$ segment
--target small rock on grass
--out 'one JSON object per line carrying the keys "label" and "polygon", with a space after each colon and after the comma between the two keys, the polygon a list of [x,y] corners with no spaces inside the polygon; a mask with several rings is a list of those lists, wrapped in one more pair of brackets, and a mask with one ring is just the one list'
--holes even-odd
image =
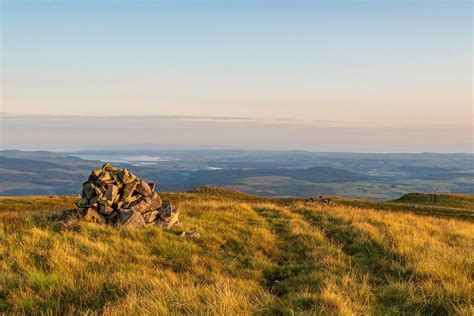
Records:
{"label": "small rock on grass", "polygon": [[182,237],[191,238],[200,238],[201,236],[198,232],[192,231],[186,232],[184,230],[180,236]]}

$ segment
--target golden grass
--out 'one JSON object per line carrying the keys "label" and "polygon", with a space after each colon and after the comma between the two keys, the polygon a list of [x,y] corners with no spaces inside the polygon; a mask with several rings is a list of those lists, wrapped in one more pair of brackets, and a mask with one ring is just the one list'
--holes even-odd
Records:
{"label": "golden grass", "polygon": [[[238,197],[214,196],[196,192],[169,195],[181,211],[182,225],[166,233],[155,228],[133,229],[104,227],[83,223],[72,229],[57,229],[53,223],[63,208],[71,207],[75,197],[55,198],[41,197],[0,199],[0,312],[22,314],[100,314],[113,315],[146,314],[160,315],[173,314],[223,315],[260,314],[278,315],[313,314],[323,315],[386,314],[473,314],[474,238],[474,224],[464,221],[341,206],[333,208],[306,205],[302,202],[252,199],[242,201]],[[203,236],[198,239],[188,239],[178,236],[183,231],[195,230]]]}

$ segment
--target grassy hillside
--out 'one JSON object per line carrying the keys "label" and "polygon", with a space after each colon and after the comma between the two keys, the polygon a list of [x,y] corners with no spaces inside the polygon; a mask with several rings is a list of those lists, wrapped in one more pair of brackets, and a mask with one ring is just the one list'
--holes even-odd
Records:
{"label": "grassy hillside", "polygon": [[[173,200],[181,212],[182,225],[166,232],[151,227],[134,230],[104,227],[83,223],[71,229],[57,229],[53,223],[63,208],[73,206],[76,197],[42,197],[0,198],[0,313],[37,314],[157,314],[201,314],[224,315],[256,313],[273,315],[316,314],[473,314],[474,224],[470,221],[417,215],[409,212],[370,209],[340,204],[332,208],[295,199],[262,199],[227,190],[209,187],[189,192],[164,194]],[[202,238],[190,239],[178,236],[181,231],[198,231]]]}
{"label": "grassy hillside", "polygon": [[474,195],[462,194],[440,194],[418,193],[410,193],[405,195],[400,198],[393,201],[399,203],[410,203],[415,204],[437,206],[441,206],[455,208],[474,209]]}
{"label": "grassy hillside", "polygon": [[334,197],[339,205],[343,205],[351,207],[366,208],[370,208],[378,210],[405,212],[412,212],[420,215],[441,217],[464,220],[474,222],[474,209],[471,205],[474,195],[434,194],[430,195],[440,197],[442,198],[433,198],[433,200],[439,202],[429,203],[429,198],[416,198],[419,196],[428,196],[431,194],[417,193],[410,193],[399,199],[391,201],[373,201],[358,199],[353,199],[337,197]]}

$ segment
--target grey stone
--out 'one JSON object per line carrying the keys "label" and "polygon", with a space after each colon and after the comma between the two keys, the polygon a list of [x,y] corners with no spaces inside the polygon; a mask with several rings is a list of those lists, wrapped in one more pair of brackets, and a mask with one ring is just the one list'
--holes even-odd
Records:
{"label": "grey stone", "polygon": [[89,182],[85,182],[83,185],[83,187],[82,196],[88,200],[89,200],[96,195],[95,190],[95,186],[93,183]]}
{"label": "grey stone", "polygon": [[107,215],[111,214],[114,210],[112,207],[105,205],[101,205],[103,204],[99,205],[99,209],[100,213]]}
{"label": "grey stone", "polygon": [[135,191],[136,191],[140,194],[144,196],[149,196],[151,193],[152,192],[150,187],[146,181],[142,180],[140,180],[137,184]]}
{"label": "grey stone", "polygon": [[191,232],[182,232],[181,237],[192,238],[200,238],[201,236],[200,234],[194,231],[189,231]]}
{"label": "grey stone", "polygon": [[136,203],[131,203],[134,204],[130,206],[129,209],[133,211],[138,211],[136,212],[144,213],[150,210],[151,200],[146,198],[141,200]]}
{"label": "grey stone", "polygon": [[148,212],[142,214],[142,216],[145,222],[146,223],[148,224],[154,222],[158,217],[158,211],[156,210]]}
{"label": "grey stone", "polygon": [[99,224],[105,224],[106,222],[106,218],[98,212],[96,208],[92,207],[89,207],[86,212],[86,213],[83,218],[86,222],[94,223]]}
{"label": "grey stone", "polygon": [[111,184],[109,184],[105,193],[105,198],[110,201],[114,202],[117,196],[118,192],[118,186]]}
{"label": "grey stone", "polygon": [[137,185],[137,183],[136,181],[132,181],[132,182],[125,184],[122,195],[121,196],[121,200],[126,201],[132,197],[133,192],[134,192]]}
{"label": "grey stone", "polygon": [[149,208],[151,209],[149,210],[155,210],[161,207],[162,205],[162,201],[159,195],[155,192],[154,191],[150,199],[151,200]]}
{"label": "grey stone", "polygon": [[139,212],[134,211],[130,210],[125,211],[121,213],[121,218],[118,223],[119,225],[127,227],[141,227],[145,226],[145,222],[143,218]]}
{"label": "grey stone", "polygon": [[173,208],[171,203],[169,200],[165,200],[164,202],[163,200],[162,206],[158,209],[159,217],[155,222],[155,225],[165,230],[170,229],[178,220],[179,211]]}

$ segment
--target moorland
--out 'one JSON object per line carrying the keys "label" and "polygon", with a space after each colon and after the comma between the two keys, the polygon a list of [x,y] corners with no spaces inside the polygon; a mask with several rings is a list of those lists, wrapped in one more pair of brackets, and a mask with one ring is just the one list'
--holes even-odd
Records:
{"label": "moorland", "polygon": [[[72,208],[78,196],[29,196],[0,198],[0,312],[8,314],[103,314],[114,315],[143,314],[203,314],[222,315],[245,314],[280,315],[316,314],[328,315],[379,314],[473,315],[474,302],[474,246],[473,195],[411,194],[394,201],[384,202],[334,197],[336,205],[330,206],[302,198],[264,198],[216,187],[202,187],[187,192],[159,194],[172,200],[180,210],[181,224],[166,232],[154,227],[129,229],[80,223],[70,228],[60,228],[54,223],[65,208]],[[199,232],[200,238],[188,238],[180,236],[183,231]]]}

